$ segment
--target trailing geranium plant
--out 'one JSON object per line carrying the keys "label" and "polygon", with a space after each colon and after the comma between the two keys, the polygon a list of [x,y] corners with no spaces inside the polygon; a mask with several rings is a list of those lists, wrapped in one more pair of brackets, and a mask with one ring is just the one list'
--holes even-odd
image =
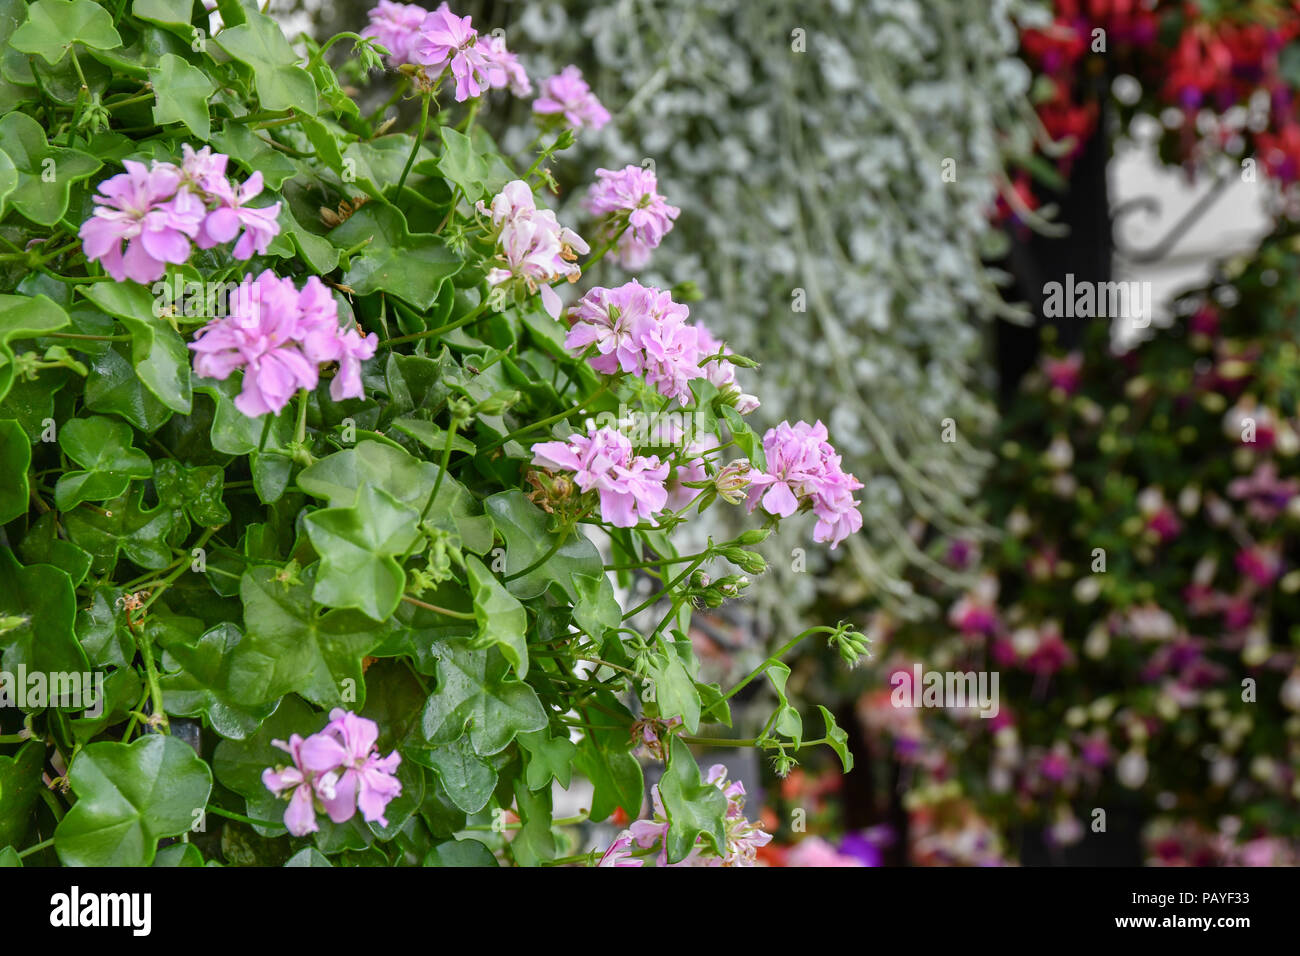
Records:
{"label": "trailing geranium plant", "polygon": [[[599,172],[586,225],[560,223],[544,202],[548,159],[609,116],[573,67],[540,84],[535,161],[520,174],[476,121],[489,95],[529,95],[533,84],[505,42],[453,13],[380,1],[365,29],[298,52],[254,3],[220,0],[213,15],[190,0],[0,0],[0,331],[0,863],[120,864],[516,864],[597,863],[605,847],[579,853],[573,823],[645,815],[602,856],[614,864],[749,863],[767,836],[743,816],[743,789],[718,766],[703,775],[689,746],[752,744],[789,769],[800,749],[826,743],[849,765],[844,735],[824,708],[825,734],[806,740],[779,658],[811,635],[823,636],[852,664],[868,647],[846,624],[797,634],[734,688],[701,683],[688,635],[692,608],[737,597],[764,562],[752,549],[781,517],[814,511],[816,539],[833,547],[861,527],[855,490],[821,423],[785,423],[759,438],[742,417],[759,403],[737,383],[754,366],[690,320],[686,297],[626,280],[598,287],[588,275],[610,250],[626,268],[643,265],[679,216],[641,166]],[[780,706],[748,742],[700,733],[703,725],[730,725],[729,698],[766,673]],[[745,505],[755,525],[737,539],[680,554],[673,534],[694,512]],[[589,779],[592,798],[578,819],[553,820],[551,789]],[[394,85],[388,103],[367,114],[339,78]],[[410,131],[392,132],[387,110],[404,97],[419,107]],[[648,802],[638,751],[666,762]],[[353,48],[337,73],[327,55],[341,41]],[[560,289],[572,283],[581,293],[566,315]]]}

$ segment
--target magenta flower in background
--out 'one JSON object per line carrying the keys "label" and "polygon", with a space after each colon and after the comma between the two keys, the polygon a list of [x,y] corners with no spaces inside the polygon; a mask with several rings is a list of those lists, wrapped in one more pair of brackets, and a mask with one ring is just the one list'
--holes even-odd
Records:
{"label": "magenta flower in background", "polygon": [[570,64],[559,73],[542,81],[540,94],[533,104],[533,112],[543,117],[562,117],[565,123],[576,130],[586,128],[600,130],[610,119],[610,115],[590,89],[578,67]]}
{"label": "magenta flower in background", "polygon": [[388,62],[390,67],[395,67],[408,63],[414,63],[415,46],[420,39],[420,29],[430,12],[418,5],[379,0],[378,4],[368,12],[369,24],[361,32],[361,36],[372,37],[389,52]]}
{"label": "magenta flower in background", "polygon": [[363,392],[358,363],[372,356],[379,341],[374,333],[363,338],[355,329],[342,330],[338,323],[337,304],[317,277],[310,278],[300,294],[291,279],[279,278],[267,269],[255,280],[248,276],[231,297],[227,316],[215,319],[199,330],[189,347],[195,352],[194,369],[197,375],[223,380],[237,369],[243,369],[243,385],[234,405],[249,417],[279,412],[299,388],[316,388],[320,363],[337,361],[341,367],[329,390],[335,400],[360,396]]}
{"label": "magenta flower in background", "polygon": [[244,205],[260,194],[263,188],[263,174],[258,170],[236,189],[223,177],[212,192],[219,204],[205,218],[196,240],[198,248],[207,249],[241,236],[231,252],[236,259],[247,260],[255,254],[264,255],[270,243],[279,233],[278,217],[281,206],[279,201],[267,207],[253,208]]}
{"label": "magenta flower in background", "polygon": [[668,495],[665,485],[670,466],[654,456],[635,456],[628,438],[611,428],[590,426],[587,435],[573,434],[568,440],[536,443],[532,447],[533,463],[547,469],[574,472],[574,483],[584,492],[594,489],[598,492],[602,519],[617,527],[631,527],[643,519],[654,525],[653,515],[664,508]]}
{"label": "magenta flower in background", "polygon": [[596,169],[597,181],[591,188],[584,203],[591,213],[598,216],[614,216],[610,228],[617,229],[625,220],[628,226],[619,240],[618,254],[623,267],[633,270],[640,269],[648,263],[651,250],[659,245],[680,213],[680,209],[667,203],[664,197],[657,192],[657,178],[652,170],[629,164],[621,170]]}
{"label": "magenta flower in background", "polygon": [[123,162],[126,172],[112,177],[100,184],[94,213],[82,226],[79,233],[87,259],[99,261],[110,275],[119,282],[129,279],[143,284],[155,281],[163,276],[168,263],[183,264],[191,253],[191,240],[198,235],[206,210],[202,200],[187,190],[179,190],[182,172],[174,165],[155,162],[151,169],[138,162],[127,160]]}
{"label": "magenta flower in background", "polygon": [[262,778],[264,785],[277,797],[288,795],[289,803],[284,815],[285,826],[293,836],[302,836],[320,829],[316,821],[316,801],[318,797],[329,799],[334,798],[337,776],[328,772],[318,775],[303,764],[302,749],[305,741],[295,733],[287,743],[281,740],[272,740],[274,746],[290,754],[292,765],[287,767],[268,768],[263,771]]}
{"label": "magenta flower in background", "polygon": [[381,759],[375,745],[378,738],[378,724],[337,707],[331,711],[329,724],[320,732],[309,737],[301,746],[302,766],[315,773],[335,775],[334,795],[321,797],[321,801],[332,821],[339,824],[351,818],[356,809],[360,809],[365,820],[387,826],[384,811],[388,803],[402,792],[402,783],[393,776],[402,759],[396,751]]}
{"label": "magenta flower in background", "polygon": [[1078,352],[1072,352],[1061,358],[1046,357],[1043,361],[1044,371],[1050,387],[1059,389],[1067,395],[1073,395],[1081,384],[1083,360],[1082,354]]}
{"label": "magenta flower in background", "polygon": [[1239,551],[1235,557],[1236,568],[1259,588],[1269,588],[1281,574],[1282,564],[1280,549],[1275,545],[1254,544]]}
{"label": "magenta flower in background", "polygon": [[818,836],[810,835],[799,840],[786,855],[785,865],[789,867],[828,868],[860,867],[864,865],[862,861],[854,856],[841,853],[830,843]]}
{"label": "magenta flower in background", "polygon": [[819,421],[814,425],[798,421],[793,427],[785,421],[764,434],[764,448],[768,469],[751,477],[748,506],[750,511],[761,504],[764,510],[779,517],[789,517],[805,502],[809,502],[818,520],[814,532],[814,541],[830,543],[833,551],[842,540],[861,529],[862,518],[852,493],[862,487],[861,482],[841,469],[841,458],[827,440],[827,428]]}
{"label": "magenta flower in background", "polygon": [[449,68],[455,81],[455,99],[458,103],[477,96],[490,87],[489,62],[479,45],[479,39],[470,17],[458,17],[444,4],[425,17],[420,26],[419,35],[413,46],[415,62],[424,66],[431,77]]}

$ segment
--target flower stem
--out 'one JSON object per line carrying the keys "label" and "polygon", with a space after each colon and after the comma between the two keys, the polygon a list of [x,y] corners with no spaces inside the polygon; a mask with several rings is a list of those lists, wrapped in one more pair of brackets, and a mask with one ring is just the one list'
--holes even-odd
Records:
{"label": "flower stem", "polygon": [[414,164],[425,136],[428,121],[431,93],[427,91],[422,94],[422,101],[421,116],[418,133],[414,141],[412,149],[397,185],[397,192],[400,194],[409,173]]}

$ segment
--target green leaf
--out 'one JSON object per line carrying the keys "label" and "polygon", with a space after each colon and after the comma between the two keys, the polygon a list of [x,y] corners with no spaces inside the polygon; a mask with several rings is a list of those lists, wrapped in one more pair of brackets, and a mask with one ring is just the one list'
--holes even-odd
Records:
{"label": "green leaf", "polygon": [[[505,569],[506,586],[519,600],[528,600],[540,596],[554,583],[573,601],[579,597],[573,578],[574,574],[596,576],[604,573],[602,560],[594,544],[575,528],[561,547],[542,563],[537,565],[552,549],[556,536],[548,531],[549,517],[518,489],[511,489],[491,496],[483,502],[485,510],[506,542]],[[531,572],[519,574],[532,566]]]}
{"label": "green leaf", "polygon": [[166,422],[172,412],[147,389],[127,358],[122,353],[120,343],[115,343],[114,347],[91,359],[91,373],[86,380],[85,397],[87,407],[93,411],[117,414],[148,434],[152,434]]}
{"label": "green leaf", "polygon": [[527,615],[523,606],[478,559],[471,555],[466,555],[466,568],[474,600],[474,614],[479,628],[471,646],[482,648],[497,645],[520,679],[526,678],[529,660],[526,637]]}
{"label": "green leaf", "polygon": [[539,730],[547,724],[547,717],[535,692],[530,686],[509,676],[505,658],[495,649],[473,649],[458,643],[439,643],[432,650],[437,660],[438,688],[429,698],[422,713],[421,730],[424,739],[431,744],[450,743],[460,738],[467,728],[474,752],[482,757],[498,753],[510,744],[517,733]]}
{"label": "green leaf", "polygon": [[284,867],[333,867],[332,863],[314,847],[304,847],[285,862]]}
{"label": "green leaf", "polygon": [[13,366],[14,354],[9,344],[11,340],[36,337],[62,328],[69,324],[70,320],[66,312],[52,300],[45,296],[0,295],[0,400],[7,395],[13,382]]}
{"label": "green leaf", "polygon": [[42,779],[42,769],[44,764],[45,746],[42,741],[32,740],[22,745],[13,756],[0,756],[0,845],[17,845],[26,836],[32,821],[31,812],[37,801],[44,783]]}
{"label": "green leaf", "polygon": [[778,707],[774,724],[775,730],[793,740],[797,750],[802,744],[802,720],[797,710],[789,704],[786,694],[786,684],[791,672],[789,667],[780,661],[771,663],[765,672],[776,692],[778,699]]}
{"label": "green leaf", "polygon": [[147,510],[142,507],[143,487],[138,486],[124,496],[106,501],[102,511],[81,507],[64,515],[64,524],[71,541],[92,555],[92,570],[99,574],[106,574],[115,566],[119,552],[141,567],[152,570],[164,570],[172,561],[172,551],[166,540],[175,526],[176,513],[164,506]]}
{"label": "green leaf", "polygon": [[206,806],[213,782],[209,768],[187,744],[170,736],[151,734],[130,743],[100,742],[87,745],[72,762],[68,777],[78,800],[55,829],[55,849],[65,866],[140,866],[152,863],[158,840],[188,832]]}
{"label": "green leaf", "polygon": [[132,13],[138,18],[162,25],[174,25],[184,27],[186,36],[190,34],[193,10],[193,0],[133,0]]}
{"label": "green leaf", "polygon": [[102,501],[124,495],[132,480],[152,476],[153,466],[148,455],[132,446],[133,433],[131,427],[122,420],[99,416],[71,420],[58,431],[59,447],[85,470],[68,470],[59,479],[55,488],[55,503],[60,511],[70,511],[83,501]]}
{"label": "green leaf", "polygon": [[557,841],[552,828],[552,810],[551,795],[549,791],[533,792],[520,780],[516,779],[514,787],[516,808],[523,824],[510,843],[510,851],[517,865],[526,867],[537,866],[543,862],[555,859],[557,852]]}
{"label": "green leaf", "polygon": [[89,553],[61,537],[62,529],[59,523],[57,511],[48,511],[33,523],[20,543],[18,551],[21,561],[27,565],[38,564],[52,565],[68,573],[74,587],[80,587],[89,572],[92,559]]}
{"label": "green leaf", "polygon": [[139,379],[164,406],[183,414],[190,414],[192,400],[190,369],[190,353],[180,335],[166,322],[153,314],[155,299],[145,287],[132,283],[94,283],[84,294],[106,312],[121,319],[132,336],[132,362]]}
{"label": "green leaf", "polygon": [[232,654],[244,635],[234,623],[225,622],[206,631],[193,646],[178,642],[168,647],[164,656],[165,663],[174,663],[180,670],[162,675],[159,682],[163,693],[164,707],[168,713],[180,716],[205,716],[215,732],[225,738],[242,739],[248,737],[275,708],[276,701],[252,706],[232,700],[230,674]]}
{"label": "green leaf", "polygon": [[460,187],[470,204],[492,195],[487,183],[491,176],[491,169],[487,160],[476,153],[469,137],[445,125],[438,131],[442,142],[442,152],[436,164],[439,172],[450,182]]}
{"label": "green leaf", "polygon": [[204,867],[203,857],[197,846],[187,843],[176,843],[160,849],[155,856],[153,867]]}
{"label": "green leaf", "polygon": [[598,642],[602,641],[607,630],[620,627],[623,612],[607,574],[602,570],[598,575],[592,575],[575,572],[570,576],[578,597],[573,609],[573,619],[575,624]]}
{"label": "green leaf", "polygon": [[105,8],[92,0],[37,0],[28,7],[28,18],[12,35],[10,42],[14,48],[26,53],[41,55],[50,65],[58,64],[75,42],[97,49],[111,49],[121,45],[122,41],[113,24],[113,18]]}
{"label": "green leaf", "polygon": [[233,58],[252,70],[260,103],[264,109],[275,111],[292,109],[314,115],[318,108],[316,88],[311,76],[297,64],[299,60],[278,24],[268,16],[246,9],[246,23],[222,29],[212,40]]}
{"label": "green leaf", "polygon": [[547,786],[553,778],[565,789],[569,787],[573,763],[577,754],[577,747],[566,737],[551,737],[547,729],[537,732],[522,734],[518,737],[520,745],[527,753],[525,780],[530,790],[537,790]]}
{"label": "green leaf", "polygon": [[233,652],[229,668],[229,697],[240,704],[253,705],[273,701],[289,692],[297,692],[321,708],[363,705],[365,689],[361,661],[388,630],[352,610],[336,610],[318,616],[311,599],[316,570],[312,567],[301,573],[301,583],[287,584],[277,580],[274,568],[252,567],[242,576],[241,587],[246,634]]}
{"label": "green leaf", "polygon": [[92,665],[97,667],[110,666],[125,668],[135,654],[135,642],[116,606],[117,599],[121,596],[121,591],[97,586],[92,593],[90,606],[78,611],[75,626],[76,634]]}
{"label": "green leaf", "polygon": [[11,112],[0,118],[0,148],[11,160],[18,176],[18,182],[8,199],[8,204],[28,219],[40,225],[53,226],[62,218],[67,210],[71,185],[94,174],[102,165],[98,159],[73,149],[52,147],[48,145],[43,127],[25,113]]}
{"label": "green leaf", "polygon": [[180,121],[199,139],[206,141],[211,133],[209,101],[216,88],[202,71],[178,56],[169,53],[162,56],[158,68],[149,71],[149,78],[155,92],[156,102],[153,108],[154,121],[161,126]]}
{"label": "green leaf", "polygon": [[848,734],[838,726],[831,712],[824,706],[818,705],[826,726],[826,737],[829,745],[840,758],[845,773],[851,772],[854,766],[854,757],[848,746]]}
{"label": "green leaf", "polygon": [[396,611],[405,586],[405,573],[398,559],[418,541],[419,512],[399,501],[381,488],[367,484],[360,487],[355,505],[318,510],[304,518],[304,525],[315,549],[321,556],[321,565],[313,594],[315,600],[328,606],[357,608],[375,620],[386,620]]}
{"label": "green leaf", "polygon": [[[446,431],[432,422],[411,418],[398,418],[393,423],[393,427],[417,440],[420,444],[440,455],[446,446],[448,437]],[[477,450],[477,446],[471,441],[458,434],[452,434],[451,439],[452,452],[460,452],[473,455]]]}
{"label": "green leaf", "polygon": [[427,747],[408,747],[407,752],[414,761],[433,770],[447,796],[456,807],[467,813],[477,813],[487,805],[497,784],[498,775],[491,763],[474,753],[469,736],[465,735],[450,743]]}
{"label": "green leaf", "polygon": [[34,672],[82,672],[88,670],[88,662],[73,629],[76,605],[72,581],[67,573],[50,565],[42,564],[22,567],[8,548],[0,548],[0,617],[18,618],[18,624],[0,632],[0,646],[4,669],[12,673],[21,665]]}
{"label": "green leaf", "polygon": [[588,731],[578,744],[577,768],[593,785],[590,819],[597,822],[604,820],[620,807],[633,819],[639,814],[644,797],[644,778],[640,764],[630,752],[631,739],[627,732],[596,729]]}
{"label": "green leaf", "polygon": [[669,864],[680,862],[690,854],[700,836],[707,840],[718,854],[724,853],[726,842],[725,819],[728,799],[717,786],[702,781],[698,765],[685,742],[674,735],[664,774],[659,783],[659,791],[670,825],[664,841]]}
{"label": "green leaf", "polygon": [[661,716],[665,718],[680,717],[689,733],[693,734],[698,731],[701,709],[700,699],[693,680],[680,657],[666,647],[662,652],[651,657],[650,672],[655,682],[656,700]]}
{"label": "green leaf", "polygon": [[[297,486],[310,495],[327,500],[332,507],[347,507],[353,505],[362,486],[373,486],[381,489],[403,504],[423,513],[429,495],[437,481],[439,467],[432,463],[419,461],[403,450],[379,442],[364,440],[353,448],[334,453],[303,470],[297,477]],[[440,483],[437,499],[428,510],[427,521],[437,527],[459,535],[467,548],[479,554],[485,553],[492,545],[492,521],[480,513],[473,497],[462,484],[447,474]]]}
{"label": "green leaf", "polygon": [[234,123],[224,123],[222,129],[211,136],[210,141],[214,148],[228,155],[250,173],[262,172],[267,190],[278,190],[285,181],[299,172],[298,168],[288,157],[267,145],[247,126]]}
{"label": "green leaf", "polygon": [[[7,153],[0,150],[0,218],[5,214],[6,199],[16,186],[19,179],[17,167]],[[4,79],[0,77],[0,84],[4,83]]]}
{"label": "green leaf", "polygon": [[423,865],[427,867],[495,867],[499,865],[492,853],[482,842],[473,839],[457,840],[453,839],[439,844],[431,849],[424,859]]}
{"label": "green leaf", "polygon": [[429,234],[410,233],[403,217],[395,208],[375,202],[368,203],[330,233],[330,242],[346,249],[369,240],[369,244],[352,257],[342,281],[359,295],[380,291],[395,295],[421,310],[429,310],[438,297],[443,282],[461,269],[463,262],[440,238]]}
{"label": "green leaf", "polygon": [[6,846],[0,849],[0,868],[20,868],[23,866],[21,858],[13,846]]}
{"label": "green leaf", "polygon": [[230,522],[231,516],[223,500],[224,472],[220,465],[188,466],[170,459],[153,462],[154,482],[160,502],[167,507],[177,510],[184,509],[197,524],[206,527],[220,527]]}
{"label": "green leaf", "polygon": [[0,420],[0,526],[25,513],[30,508],[28,476],[31,458],[31,443],[26,433],[18,422],[13,420]]}

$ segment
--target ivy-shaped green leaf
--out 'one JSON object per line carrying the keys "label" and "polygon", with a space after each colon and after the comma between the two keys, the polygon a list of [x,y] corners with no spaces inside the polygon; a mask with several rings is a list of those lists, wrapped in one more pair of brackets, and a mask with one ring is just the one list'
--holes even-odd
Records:
{"label": "ivy-shaped green leaf", "polygon": [[527,754],[525,779],[530,790],[537,790],[548,786],[553,778],[566,790],[570,783],[573,763],[577,754],[577,746],[566,737],[552,737],[546,730],[518,735],[518,739],[521,747]]}
{"label": "ivy-shaped green leaf", "polygon": [[405,585],[405,573],[398,559],[417,543],[419,512],[397,500],[381,488],[367,484],[360,488],[355,505],[318,510],[304,518],[304,525],[316,551],[321,555],[321,564],[313,594],[315,600],[328,606],[357,608],[375,620],[384,620],[392,616],[400,601]]}
{"label": "ivy-shaped green leaf", "polygon": [[430,696],[422,712],[421,730],[424,740],[431,744],[450,743],[460,738],[467,730],[474,752],[482,757],[494,754],[506,748],[518,733],[539,730],[547,724],[547,717],[535,692],[530,686],[510,676],[505,658],[495,649],[474,649],[459,643],[441,643],[433,649],[437,658],[438,688]]}
{"label": "ivy-shaped green leaf", "polygon": [[685,859],[694,848],[700,836],[707,840],[718,854],[725,852],[726,841],[725,820],[728,799],[717,786],[702,781],[698,765],[687,744],[679,737],[673,736],[665,773],[659,782],[659,792],[670,824],[664,840],[668,863],[678,863]]}
{"label": "ivy-shaped green leaf", "polygon": [[826,736],[828,744],[840,758],[845,773],[851,772],[854,766],[854,757],[848,746],[848,734],[838,726],[831,712],[824,706],[818,705],[826,726]]}
{"label": "ivy-shaped green leaf", "polygon": [[158,840],[188,832],[206,806],[212,785],[211,770],[189,745],[174,737],[152,733],[129,744],[108,741],[88,744],[73,761],[68,776],[77,801],[54,830],[55,849],[65,866],[148,866],[154,859]]}
{"label": "ivy-shaped green leaf", "polygon": [[318,615],[311,598],[315,577],[315,566],[302,571],[300,583],[278,581],[275,570],[264,566],[251,568],[242,576],[241,587],[246,634],[231,654],[226,691],[236,703],[255,705],[275,700],[289,692],[297,692],[322,708],[364,704],[365,692],[361,663],[366,654],[382,639],[388,629],[352,610],[337,610]]}
{"label": "ivy-shaped green leaf", "polygon": [[793,740],[796,749],[802,745],[802,720],[798,712],[789,702],[786,695],[786,685],[791,672],[789,667],[780,661],[770,664],[765,673],[773,685],[778,698],[778,707],[773,724],[775,730]]}
{"label": "ivy-shaped green leaf", "polygon": [[223,29],[212,41],[233,58],[251,69],[261,105],[266,110],[278,111],[291,109],[310,114],[316,113],[318,106],[316,88],[310,74],[297,65],[298,59],[279,25],[269,17],[254,10],[245,10],[245,23]]}
{"label": "ivy-shaped green leaf", "polygon": [[368,241],[362,250],[353,256],[343,277],[343,282],[361,296],[380,290],[396,296],[423,311],[430,309],[438,297],[443,282],[461,269],[464,261],[439,238],[430,234],[410,233],[403,217],[395,208],[378,203],[368,203],[330,233],[330,242],[346,249]]}
{"label": "ivy-shaped green leaf", "polygon": [[153,462],[154,481],[160,503],[175,510],[184,509],[197,524],[206,527],[220,527],[230,522],[231,515],[223,500],[224,470],[217,465],[189,466],[170,459]]}
{"label": "ivy-shaped green leaf", "polygon": [[88,662],[74,632],[76,601],[71,579],[64,571],[49,565],[21,566],[8,548],[0,548],[0,619],[8,619],[0,627],[0,658],[4,669],[12,673],[22,664],[30,671],[55,672],[82,672],[88,669]]}
{"label": "ivy-shaped green leaf", "polygon": [[[31,221],[40,225],[53,226],[62,218],[67,210],[71,185],[94,174],[103,164],[94,157],[74,149],[49,146],[42,126],[24,113],[12,112],[0,117],[0,148],[11,160],[18,176],[18,182],[8,199],[9,205]],[[99,9],[97,5],[84,0]]]}
{"label": "ivy-shaped green leaf", "polygon": [[166,541],[176,523],[176,512],[164,506],[146,510],[142,505],[144,489],[138,486],[123,496],[105,502],[101,510],[82,506],[64,515],[64,524],[71,541],[92,555],[92,570],[99,574],[106,574],[115,566],[119,552],[125,554],[130,560],[144,568],[155,570],[166,568],[172,561],[172,550]]}
{"label": "ivy-shaped green leaf", "polygon": [[234,623],[226,622],[207,630],[193,646],[178,642],[168,647],[164,656],[165,662],[173,662],[180,669],[161,675],[160,682],[166,712],[180,716],[206,716],[213,729],[221,736],[232,739],[246,739],[275,708],[276,702],[254,705],[243,704],[231,699],[229,675],[232,653],[243,637],[239,629]]}
{"label": "ivy-shaped green leaf", "polygon": [[23,295],[0,295],[0,401],[6,397],[13,382],[14,366],[14,354],[9,344],[11,340],[35,337],[60,329],[69,324],[70,320],[66,312],[52,300],[44,295],[27,296]]}
{"label": "ivy-shaped green leaf", "polygon": [[44,764],[45,746],[40,740],[32,740],[22,745],[13,756],[0,755],[0,845],[18,844],[25,836],[31,825],[31,811],[39,797],[43,786],[42,769]]}
{"label": "ivy-shaped green leaf", "polygon": [[161,126],[180,121],[199,139],[206,141],[211,133],[209,101],[216,88],[204,72],[180,57],[169,53],[160,59],[158,68],[149,71],[149,78],[155,92],[156,102],[153,108],[154,121]]}
{"label": "ivy-shaped green leaf", "polygon": [[25,431],[16,420],[0,420],[0,526],[25,513],[30,506],[28,476],[31,458],[31,443]]}
{"label": "ivy-shaped green leaf", "polygon": [[9,39],[14,48],[26,53],[39,55],[52,65],[58,63],[76,43],[98,49],[111,49],[121,45],[122,40],[114,26],[112,16],[103,6],[90,0],[37,0],[28,7],[28,18]]}
{"label": "ivy-shaped green leaf", "polygon": [[164,406],[183,414],[190,414],[192,400],[190,369],[190,352],[174,328],[153,314],[154,298],[145,287],[131,283],[94,283],[84,294],[100,308],[121,320],[131,334],[133,366],[141,381]]}
{"label": "ivy-shaped green leaf", "polygon": [[474,603],[474,613],[479,629],[472,644],[476,647],[498,646],[502,654],[511,665],[520,679],[527,677],[529,659],[526,639],[527,615],[523,606],[478,559],[471,555],[466,555],[466,567]]}
{"label": "ivy-shaped green leaf", "polygon": [[598,576],[604,572],[602,559],[593,543],[575,528],[565,542],[544,561],[554,545],[556,536],[548,531],[549,517],[517,488],[491,495],[484,502],[484,508],[506,543],[504,575],[507,587],[519,600],[529,600],[543,594],[554,583],[574,602],[579,598],[572,575]]}
{"label": "ivy-shaped green leaf", "polygon": [[61,449],[84,470],[69,470],[60,477],[55,488],[55,503],[60,511],[70,511],[83,501],[102,501],[124,495],[132,480],[151,477],[154,467],[148,455],[132,446],[133,434],[130,425],[120,420],[99,415],[67,422],[58,432],[58,442]]}

